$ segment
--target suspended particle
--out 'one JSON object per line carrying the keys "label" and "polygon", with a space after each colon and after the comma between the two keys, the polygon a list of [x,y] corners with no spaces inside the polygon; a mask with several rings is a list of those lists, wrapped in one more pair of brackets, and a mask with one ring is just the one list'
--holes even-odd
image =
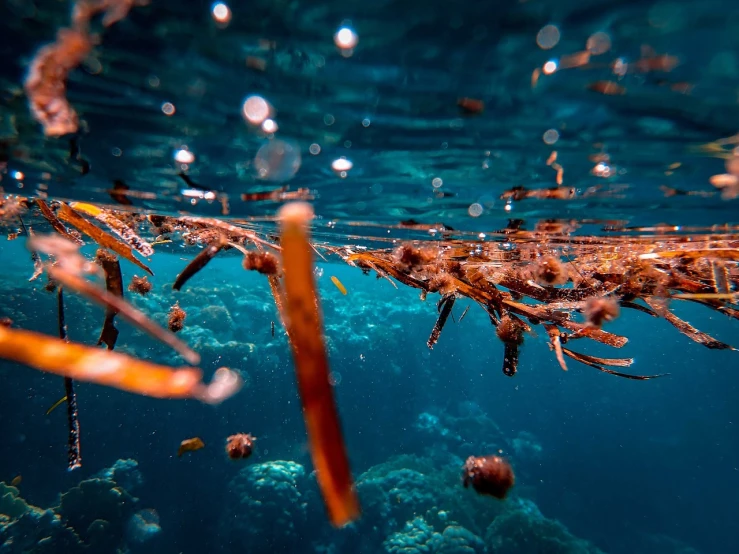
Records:
{"label": "suspended particle", "polygon": [[321,151],[321,146],[316,143],[312,143],[309,148],[309,152],[313,155],[318,155]]}
{"label": "suspended particle", "polygon": [[174,114],[176,110],[174,105],[170,102],[166,102],[162,104],[161,109],[164,114],[168,116],[170,116]]}

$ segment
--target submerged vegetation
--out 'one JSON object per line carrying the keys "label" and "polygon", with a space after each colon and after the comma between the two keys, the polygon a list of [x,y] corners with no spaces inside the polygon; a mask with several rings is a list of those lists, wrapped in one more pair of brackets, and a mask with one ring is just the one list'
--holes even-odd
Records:
{"label": "submerged vegetation", "polygon": [[[186,315],[176,302],[170,311],[168,332],[124,300],[120,265],[115,253],[140,268],[149,269],[133,254],[156,238],[169,246],[184,243],[203,248],[178,275],[173,288],[180,291],[190,280],[207,279],[207,263],[221,252],[236,251],[243,255],[242,267],[265,275],[293,351],[300,395],[318,479],[332,523],[340,527],[360,516],[331,385],[318,300],[313,279],[314,255],[338,259],[367,273],[421,290],[421,299],[438,292],[438,317],[427,343],[430,349],[437,343],[458,299],[467,298],[486,312],[503,346],[503,374],[514,377],[525,336],[542,326],[558,364],[566,371],[566,357],[606,373],[634,380],[648,380],[668,374],[642,375],[619,371],[632,365],[634,359],[595,357],[564,346],[585,338],[618,349],[626,345],[629,338],[607,331],[608,323],[632,309],[665,319],[688,338],[712,349],[735,349],[681,320],[670,308],[673,302],[690,301],[737,320],[737,290],[739,283],[739,250],[735,236],[693,238],[688,242],[668,237],[644,238],[572,237],[553,221],[536,233],[521,230],[521,221],[502,231],[503,241],[412,241],[389,248],[367,249],[312,241],[308,235],[313,212],[308,204],[289,203],[278,213],[279,233],[259,232],[242,222],[190,217],[146,216],[100,207],[92,208],[9,197],[4,202],[22,206],[4,219],[6,227],[24,217],[31,263],[37,268],[31,279],[39,278],[39,267],[58,286],[60,332],[63,328],[62,288],[67,288],[106,308],[99,344],[106,344],[108,351],[51,337],[9,327],[0,327],[0,356],[66,377],[69,389],[66,397],[70,410],[70,468],[79,464],[79,433],[71,379],[87,380],[144,395],[169,398],[193,397],[209,403],[220,402],[240,389],[238,372],[221,367],[210,385],[201,384],[201,372],[194,368],[173,369],[113,352],[118,332],[113,322],[117,314],[176,350],[187,361],[197,363],[199,356],[172,334],[184,328]],[[502,458],[490,458],[496,471],[479,471],[494,482],[479,484],[481,477],[469,478],[475,488],[502,497],[513,482],[513,472]],[[251,450],[251,435],[235,435],[228,440],[229,457],[249,457]],[[100,246],[93,264],[79,253],[80,231]],[[152,285],[134,275],[128,290],[143,293]],[[200,439],[183,441],[179,454],[204,447]],[[98,265],[103,268],[104,289],[85,277],[99,273]],[[48,225],[54,235],[35,234]]]}

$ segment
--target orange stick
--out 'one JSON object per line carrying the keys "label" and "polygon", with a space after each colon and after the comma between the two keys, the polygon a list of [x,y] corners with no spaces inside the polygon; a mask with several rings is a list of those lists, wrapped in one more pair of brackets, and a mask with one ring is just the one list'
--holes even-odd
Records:
{"label": "orange stick", "polygon": [[159,398],[195,398],[208,403],[217,403],[238,390],[240,384],[235,374],[224,368],[218,370],[212,383],[208,386],[201,382],[202,373],[198,368],[186,367],[177,369],[155,364],[116,352],[69,342],[39,333],[0,326],[0,358],[11,360],[43,371],[75,379],[112,387],[141,395]]}
{"label": "orange stick", "polygon": [[360,514],[359,502],[355,491],[332,388],[329,379],[329,369],[313,273],[312,251],[308,239],[308,225],[313,216],[312,206],[304,203],[291,203],[281,208],[278,215],[281,223],[281,239],[285,297],[285,320],[295,363],[299,391],[307,428],[313,462],[317,472],[318,483],[328,510],[329,519],[334,526],[340,527],[358,518]]}

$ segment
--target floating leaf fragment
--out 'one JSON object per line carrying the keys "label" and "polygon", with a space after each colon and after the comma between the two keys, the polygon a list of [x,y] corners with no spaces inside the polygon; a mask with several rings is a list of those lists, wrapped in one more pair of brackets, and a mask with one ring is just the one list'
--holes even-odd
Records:
{"label": "floating leaf fragment", "polygon": [[65,221],[93,239],[101,246],[107,248],[122,257],[133,263],[153,276],[153,272],[144,264],[133,255],[133,251],[131,247],[91,223],[78,214],[66,204],[62,203],[58,212],[59,218]]}
{"label": "floating leaf fragment", "polygon": [[173,289],[179,291],[186,282],[208,264],[228,243],[224,236],[219,235],[215,242],[209,245],[195,256],[195,257],[183,270],[177,277],[173,285]]}
{"label": "floating leaf fragment", "polygon": [[184,454],[188,452],[193,452],[201,449],[205,447],[205,443],[198,437],[194,437],[182,441],[178,449],[177,456],[180,457]]}
{"label": "floating leaf fragment", "polygon": [[219,368],[209,386],[201,382],[202,371],[194,367],[173,368],[156,364],[120,353],[66,341],[35,332],[0,327],[0,358],[17,362],[42,371],[115,388],[141,395],[159,398],[193,398],[208,403],[218,403],[236,392],[242,382],[236,373],[225,368]]}
{"label": "floating leaf fragment", "polygon": [[563,353],[568,356],[577,361],[594,368],[602,372],[633,380],[648,380],[671,375],[668,373],[643,376],[645,375],[636,375],[623,373],[608,369],[593,360],[600,360],[600,359],[580,354],[572,351],[566,348],[563,348]]}

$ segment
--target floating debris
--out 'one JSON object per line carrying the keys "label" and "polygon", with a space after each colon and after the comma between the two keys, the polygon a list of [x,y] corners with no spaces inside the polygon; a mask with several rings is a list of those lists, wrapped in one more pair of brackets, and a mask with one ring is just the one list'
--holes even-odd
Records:
{"label": "floating debris", "polygon": [[208,264],[223,248],[227,246],[228,242],[224,236],[218,235],[217,239],[198,254],[185,268],[177,277],[173,285],[173,289],[179,291],[185,283]]}
{"label": "floating debris", "polygon": [[182,368],[176,369],[152,363],[123,354],[70,342],[34,332],[0,327],[0,358],[11,360],[43,371],[111,387],[146,396],[161,398],[194,398],[207,403],[218,403],[236,393],[242,384],[236,373],[225,368],[217,370],[211,383],[207,386],[201,382],[201,371],[195,368]]}
{"label": "floating debris", "polygon": [[[123,291],[122,276],[119,261],[112,255],[103,249],[98,249],[96,256],[96,260],[101,266],[105,274],[106,291],[110,294],[123,299]],[[105,312],[105,317],[102,331],[97,343],[99,345],[105,343],[108,349],[112,350],[115,346],[119,332],[114,323],[114,319],[118,312],[114,307],[107,306]]]}
{"label": "floating debris", "polygon": [[152,283],[148,280],[147,276],[139,277],[134,275],[127,289],[131,292],[145,296],[151,291],[153,287]]}
{"label": "floating debris", "polygon": [[360,514],[359,502],[354,487],[345,445],[341,431],[333,389],[330,383],[328,363],[313,273],[312,250],[309,243],[308,226],[313,217],[313,209],[309,204],[293,203],[281,208],[278,215],[281,227],[280,243],[282,247],[282,263],[284,271],[284,320],[294,357],[298,383],[314,466],[317,472],[318,483],[327,507],[330,521],[334,526],[341,527],[358,518]]}
{"label": "floating debris", "polygon": [[177,301],[170,309],[168,319],[168,326],[170,330],[174,333],[178,332],[182,330],[184,326],[184,321],[186,317],[186,312],[180,307]]}
{"label": "floating debris", "polygon": [[478,457],[470,456],[466,461],[463,468],[463,484],[465,488],[471,486],[478,494],[489,495],[499,499],[504,499],[515,482],[514,472],[508,461],[499,456],[488,456]]}
{"label": "floating debris", "polygon": [[228,437],[225,449],[229,458],[233,460],[246,459],[251,456],[253,449],[253,444],[257,439],[250,434],[239,433]]}
{"label": "floating debris", "polygon": [[343,284],[337,277],[334,276],[330,276],[332,277],[330,278],[332,282],[336,287],[343,295],[347,295],[347,290]]}
{"label": "floating debris", "polygon": [[195,438],[186,439],[182,441],[178,449],[177,456],[180,457],[184,454],[189,452],[193,452],[201,449],[205,447],[205,443],[198,437],[193,437]]}
{"label": "floating debris", "polygon": [[[68,470],[73,470],[81,467],[80,432],[79,416],[77,404],[77,398],[74,386],[73,375],[64,374],[65,398],[67,405],[68,433]],[[64,305],[63,288],[59,287],[57,291],[58,311],[58,323],[60,340],[69,345],[67,333],[67,327],[65,322]],[[51,408],[46,414],[51,412]]]}

